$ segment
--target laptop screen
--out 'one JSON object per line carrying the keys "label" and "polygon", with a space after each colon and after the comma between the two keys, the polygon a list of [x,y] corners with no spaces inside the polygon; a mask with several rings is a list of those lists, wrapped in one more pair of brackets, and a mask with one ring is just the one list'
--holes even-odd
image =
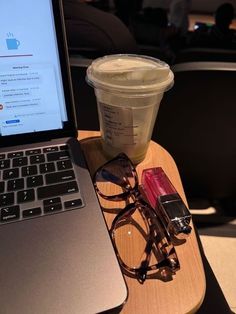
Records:
{"label": "laptop screen", "polygon": [[53,6],[51,0],[5,0],[0,2],[0,137],[22,134],[45,131],[62,129],[68,120],[65,97],[64,93],[60,59],[53,15]]}

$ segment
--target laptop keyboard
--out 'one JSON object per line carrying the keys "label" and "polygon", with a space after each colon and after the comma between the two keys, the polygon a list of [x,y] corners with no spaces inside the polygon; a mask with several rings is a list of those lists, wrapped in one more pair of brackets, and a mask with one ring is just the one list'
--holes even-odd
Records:
{"label": "laptop keyboard", "polygon": [[0,224],[41,216],[47,214],[51,214],[78,208],[83,207],[84,205],[75,176],[75,174],[71,160],[69,150],[67,145],[61,145],[59,146],[53,146],[15,152],[4,154],[0,154]]}

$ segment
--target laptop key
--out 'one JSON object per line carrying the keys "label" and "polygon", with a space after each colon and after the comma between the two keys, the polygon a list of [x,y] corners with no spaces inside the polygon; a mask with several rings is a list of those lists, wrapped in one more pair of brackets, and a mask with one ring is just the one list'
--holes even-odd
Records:
{"label": "laptop key", "polygon": [[11,167],[10,166],[10,160],[8,159],[4,160],[0,160],[0,169],[3,169]]}
{"label": "laptop key", "polygon": [[29,150],[24,153],[28,156],[31,155],[41,154],[41,149],[31,149],[33,150]]}
{"label": "laptop key", "polygon": [[39,187],[37,190],[38,199],[41,199],[52,198],[56,196],[68,194],[77,192],[78,190],[78,186],[76,182],[77,181],[70,181],[68,182],[59,184],[44,186],[46,187]]}
{"label": "laptop key", "polygon": [[42,163],[45,162],[45,156],[42,154],[38,154],[40,155],[36,155],[30,156],[30,164]]}
{"label": "laptop key", "polygon": [[0,160],[1,160],[5,159],[5,154],[0,154]]}
{"label": "laptop key", "polygon": [[35,187],[43,185],[43,177],[42,175],[38,175],[36,176],[28,177],[27,180],[27,188]]}
{"label": "laptop key", "polygon": [[66,181],[73,180],[75,177],[75,175],[73,170],[69,170],[65,171],[58,172],[47,174],[45,175],[46,183],[49,184],[58,183]]}
{"label": "laptop key", "polygon": [[13,220],[19,219],[20,215],[20,209],[18,205],[14,206],[8,207],[1,209],[1,222],[7,222]]}
{"label": "laptop key", "polygon": [[0,194],[0,207],[5,206],[13,205],[14,203],[14,193],[6,193],[4,194]]}
{"label": "laptop key", "polygon": [[27,166],[26,165],[28,164],[28,160],[27,157],[20,157],[18,158],[14,158],[13,161],[13,167]]}
{"label": "laptop key", "polygon": [[7,190],[9,191],[13,191],[17,190],[24,189],[24,179],[22,178],[18,179],[9,180],[7,183]]}
{"label": "laptop key", "polygon": [[57,198],[52,198],[44,200],[43,203],[43,204],[45,207],[48,206],[59,203],[61,203],[61,198],[59,197],[55,197]]}
{"label": "laptop key", "polygon": [[32,165],[30,166],[26,166],[22,167],[21,172],[22,172],[22,176],[32,176],[37,174],[37,172],[38,174],[37,167],[36,165]]}
{"label": "laptop key", "polygon": [[57,168],[59,171],[62,170],[70,169],[72,168],[72,164],[70,160],[68,159],[69,160],[65,160],[59,161],[57,163]]}
{"label": "laptop key", "polygon": [[23,216],[23,218],[27,218],[35,216],[37,216],[41,215],[42,211],[40,207],[35,207],[37,208],[34,208],[23,210],[22,214]]}
{"label": "laptop key", "polygon": [[48,153],[47,155],[47,158],[48,162],[52,161],[56,161],[60,160],[67,159],[70,157],[69,151],[61,151],[59,152]]}
{"label": "laptop key", "polygon": [[60,203],[56,204],[55,204],[48,206],[44,207],[44,213],[48,213],[57,211],[62,210],[62,204]]}
{"label": "laptop key", "polygon": [[40,164],[39,169],[40,169],[40,173],[44,173],[53,172],[55,171],[55,166],[53,162],[49,162],[51,163]]}
{"label": "laptop key", "polygon": [[77,199],[73,200],[64,202],[65,209],[75,208],[83,206],[82,205],[82,200],[80,199]]}
{"label": "laptop key", "polygon": [[19,176],[19,168],[14,168],[10,169],[7,169],[3,171],[3,179],[9,179],[18,178]]}
{"label": "laptop key", "polygon": [[5,182],[4,181],[0,181],[0,193],[3,193],[4,192]]}
{"label": "laptop key", "polygon": [[35,199],[35,193],[34,189],[28,189],[30,190],[26,190],[18,191],[17,194],[17,202],[20,203],[28,202],[36,200]]}
{"label": "laptop key", "polygon": [[44,154],[45,153],[54,152],[59,150],[57,146],[53,146],[51,147],[47,147],[43,149]]}
{"label": "laptop key", "polygon": [[8,153],[8,158],[23,157],[23,151],[18,152]]}
{"label": "laptop key", "polygon": [[60,146],[60,150],[68,150],[69,148],[69,146],[65,144],[65,145]]}

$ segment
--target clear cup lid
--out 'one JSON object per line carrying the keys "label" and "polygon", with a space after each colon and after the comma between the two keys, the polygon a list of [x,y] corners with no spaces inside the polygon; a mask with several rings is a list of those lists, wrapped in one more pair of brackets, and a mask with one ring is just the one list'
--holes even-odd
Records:
{"label": "clear cup lid", "polygon": [[158,59],[146,56],[127,54],[119,54],[115,55],[110,55],[100,58],[94,60],[87,70],[87,75],[86,79],[89,84],[96,88],[116,90],[130,92],[164,92],[172,87],[174,76],[168,64]]}

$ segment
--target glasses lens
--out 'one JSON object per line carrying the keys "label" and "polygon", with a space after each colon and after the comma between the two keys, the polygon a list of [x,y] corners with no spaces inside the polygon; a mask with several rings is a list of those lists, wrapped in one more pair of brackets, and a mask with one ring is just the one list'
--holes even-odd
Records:
{"label": "glasses lens", "polygon": [[136,176],[130,163],[128,159],[123,159],[119,158],[121,159],[116,159],[104,165],[97,173],[95,179],[97,188],[102,195],[111,197],[114,196],[121,196],[125,194],[134,188],[136,184]]}
{"label": "glasses lens", "polygon": [[148,261],[147,267],[152,268],[152,266],[157,264],[163,261],[165,257],[162,253],[160,248],[163,244],[162,239],[163,241],[162,234],[159,230],[158,222],[154,218],[149,216],[145,217],[143,215],[147,209],[143,206],[139,206],[141,210],[133,208],[130,212],[123,216],[118,219],[114,228],[113,233],[113,237],[116,247],[118,254],[122,264],[135,271],[145,264],[144,261]]}

